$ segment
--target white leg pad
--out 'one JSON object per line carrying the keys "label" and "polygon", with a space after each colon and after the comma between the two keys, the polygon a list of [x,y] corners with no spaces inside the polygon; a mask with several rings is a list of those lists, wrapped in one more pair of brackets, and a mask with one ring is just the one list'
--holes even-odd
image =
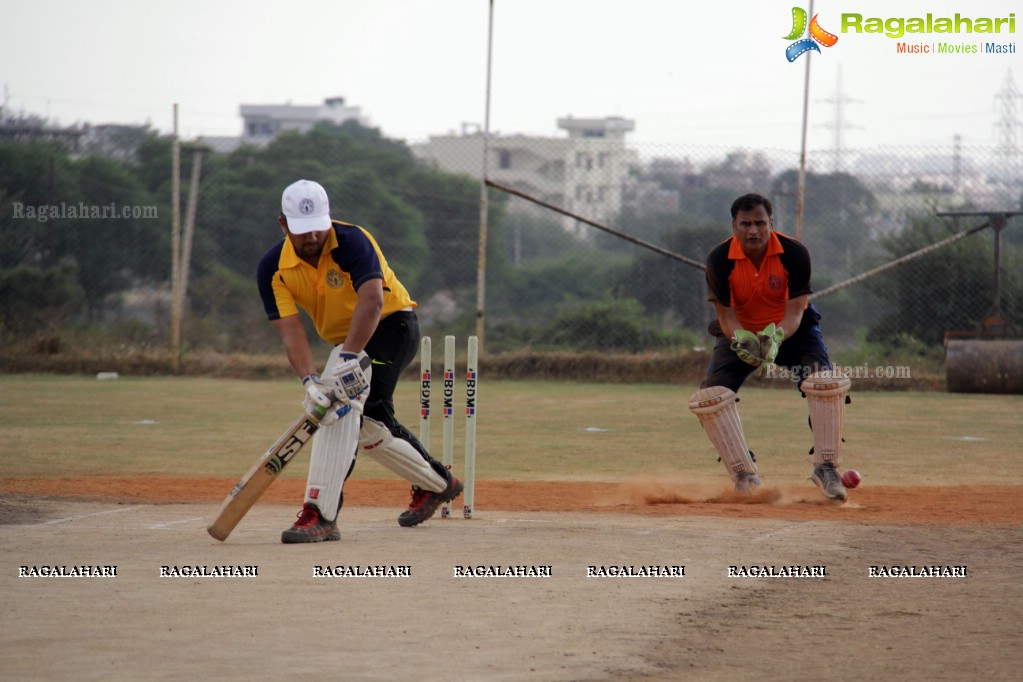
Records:
{"label": "white leg pad", "polygon": [[842,431],[845,397],[851,386],[851,380],[842,374],[830,371],[820,371],[805,379],[800,388],[807,398],[813,439],[813,465],[829,463],[839,466],[841,462]]}
{"label": "white leg pad", "polygon": [[353,409],[334,423],[321,428],[313,437],[312,447],[305,498],[305,502],[314,504],[319,510],[322,517],[328,521],[336,520],[339,510],[340,495],[345,481],[354,465],[358,449],[361,414]]}
{"label": "white leg pad", "polygon": [[434,492],[443,492],[447,487],[447,481],[439,474],[434,469],[410,443],[394,436],[384,424],[370,418],[364,418],[359,443],[363,452],[391,471],[401,476],[416,487]]}
{"label": "white leg pad", "polygon": [[[344,483],[351,471],[357,455],[363,406],[369,393],[368,389],[357,400],[352,402],[352,410],[332,424],[320,428],[313,438],[307,482],[305,502],[315,504],[324,520],[335,521],[339,511],[340,498]],[[324,368],[324,375],[328,375],[338,361],[342,347],[337,345],[331,353]],[[368,380],[371,376],[371,368],[365,370]]]}
{"label": "white leg pad", "polygon": [[736,393],[721,385],[698,390],[689,400],[689,408],[699,419],[707,435],[714,446],[733,481],[742,473],[757,474],[757,469],[750,455],[744,436],[736,405]]}

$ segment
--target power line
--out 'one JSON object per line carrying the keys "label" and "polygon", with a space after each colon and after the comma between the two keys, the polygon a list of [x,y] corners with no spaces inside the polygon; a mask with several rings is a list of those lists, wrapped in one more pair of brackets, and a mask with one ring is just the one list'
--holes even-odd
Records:
{"label": "power line", "polygon": [[1023,125],[1020,120],[1019,104],[1023,97],[1016,85],[1011,70],[1007,74],[1003,87],[995,96],[996,106],[999,116],[995,124],[998,149],[1003,158],[1005,179],[1010,181],[1020,176],[1019,162],[1020,158],[1020,145],[1019,132]]}
{"label": "power line", "polygon": [[850,123],[845,116],[845,104],[861,103],[861,101],[847,96],[843,90],[842,67],[838,64],[838,69],[835,93],[832,97],[817,100],[834,106],[834,115],[831,123],[821,124],[821,127],[833,129],[833,159],[832,172],[837,173],[843,171],[844,134],[847,129],[863,128]]}

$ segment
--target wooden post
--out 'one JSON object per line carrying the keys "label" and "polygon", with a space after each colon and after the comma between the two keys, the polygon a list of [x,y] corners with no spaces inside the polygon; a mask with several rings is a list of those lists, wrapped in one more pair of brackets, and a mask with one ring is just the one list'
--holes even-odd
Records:
{"label": "wooden post", "polygon": [[176,102],[173,106],[172,172],[172,256],[171,275],[172,281],[171,304],[171,351],[173,372],[178,373],[180,364],[180,349],[181,321],[178,306],[181,285],[180,278],[180,248],[181,241],[180,190],[180,142],[178,134],[178,106]]}
{"label": "wooden post", "polygon": [[205,150],[203,146],[194,146],[194,155],[184,227],[184,232],[180,264],[179,287],[177,304],[177,316],[180,328],[185,313],[190,270],[190,266],[201,174],[202,157]]}

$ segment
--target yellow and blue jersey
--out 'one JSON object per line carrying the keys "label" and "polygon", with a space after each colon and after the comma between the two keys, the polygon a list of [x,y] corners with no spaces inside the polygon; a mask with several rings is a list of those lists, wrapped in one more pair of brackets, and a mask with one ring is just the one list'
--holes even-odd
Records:
{"label": "yellow and blue jersey", "polygon": [[384,303],[382,317],[403,309],[414,308],[416,304],[391,269],[373,236],[359,226],[339,221],[331,221],[333,226],[322,249],[318,264],[315,268],[302,260],[295,252],[289,239],[285,238],[266,252],[260,261],[257,271],[257,285],[268,319],[273,320],[297,314],[299,307],[310,316],[319,335],[325,340],[336,345],[343,343],[348,334],[353,311],[358,300],[357,289],[371,279],[383,279]]}

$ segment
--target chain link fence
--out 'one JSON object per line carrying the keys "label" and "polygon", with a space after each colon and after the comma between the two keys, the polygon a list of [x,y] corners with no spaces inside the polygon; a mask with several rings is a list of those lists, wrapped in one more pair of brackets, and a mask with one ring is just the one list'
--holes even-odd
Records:
{"label": "chain link fence", "polygon": [[[1019,150],[994,147],[884,148],[815,151],[807,159],[801,221],[798,216],[799,152],[629,143],[627,121],[567,121],[565,137],[497,136],[487,145],[488,176],[494,185],[488,191],[485,322],[485,352],[532,350],[647,352],[707,346],[711,310],[700,265],[713,246],[730,235],[729,205],[738,194],[757,190],[774,200],[776,229],[804,240],[814,259],[813,285],[829,345],[853,351],[871,343],[939,350],[946,331],[977,329],[993,309],[1015,324],[1023,319],[1023,216],[1010,218],[1001,232],[999,274],[996,279],[994,228],[983,229],[846,286],[835,286],[985,222],[983,216],[939,217],[946,211],[1019,211],[1023,192]],[[181,146],[180,241],[173,236],[172,139],[144,128],[109,126],[50,131],[42,121],[6,121],[0,143],[0,334],[5,344],[111,349],[168,348],[175,319],[172,250],[190,244],[184,313],[180,320],[181,347],[232,353],[279,353],[279,341],[265,318],[254,283],[255,263],[282,234],[276,222],[281,190],[299,176],[317,180],[329,190],[334,218],[360,224],[372,232],[418,304],[425,335],[476,333],[483,137],[477,130],[406,144],[355,124],[321,125],[306,133],[285,133],[261,146],[198,140]]]}

